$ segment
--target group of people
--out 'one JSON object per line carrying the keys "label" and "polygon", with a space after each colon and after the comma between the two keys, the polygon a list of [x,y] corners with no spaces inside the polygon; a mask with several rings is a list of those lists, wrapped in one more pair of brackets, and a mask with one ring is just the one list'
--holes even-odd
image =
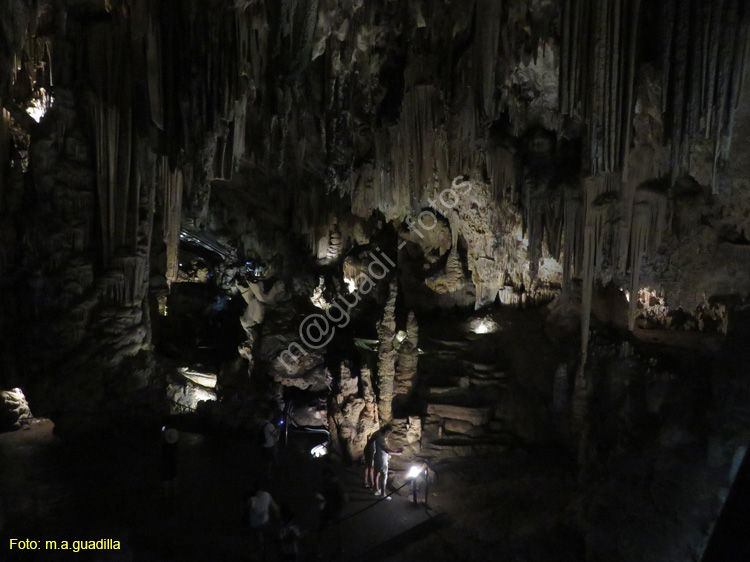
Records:
{"label": "group of people", "polygon": [[[264,561],[266,554],[266,545],[274,534],[282,560],[297,560],[299,553],[298,540],[301,535],[300,528],[294,524],[292,514],[286,506],[277,504],[269,492],[270,473],[273,466],[277,464],[277,445],[283,422],[281,416],[269,415],[259,428],[258,445],[261,452],[261,461],[265,476],[257,481],[252,492],[246,497],[245,520],[251,528],[258,548],[257,553]],[[375,490],[374,494],[388,500],[392,499],[386,491],[390,455],[401,455],[401,451],[390,448],[387,441],[393,432],[393,427],[386,425],[373,433],[368,439],[364,450],[365,464],[365,487]],[[340,526],[341,513],[348,499],[343,486],[333,470],[327,467],[323,473],[323,479],[317,495],[320,517],[319,538],[329,529],[334,529],[337,552],[341,553],[342,545]],[[167,426],[163,427],[163,445],[160,463],[160,474],[164,487],[165,497],[170,505],[174,500],[174,482],[176,475],[178,432],[175,428]]]}
{"label": "group of people", "polygon": [[277,536],[279,544],[280,560],[285,561],[294,561],[298,559],[299,553],[298,540],[301,534],[299,527],[293,523],[293,517],[291,511],[285,506],[279,506],[273,498],[263,482],[257,482],[253,492],[247,497],[246,508],[247,523],[252,530],[257,549],[256,553],[261,560],[266,560],[266,545],[272,530],[274,522],[279,522],[277,529]]}
{"label": "group of people", "polygon": [[[267,483],[260,480],[256,485],[253,493],[248,496],[246,506],[248,522],[252,530],[257,548],[256,553],[261,560],[266,560],[266,544],[275,537],[279,547],[280,560],[285,561],[298,561],[299,553],[298,539],[303,535],[300,527],[294,523],[294,517],[286,505],[279,506],[269,493]],[[317,540],[314,544],[315,551],[319,549],[322,538],[329,529],[335,530],[335,540],[336,554],[342,554],[342,539],[340,525],[341,513],[348,499],[348,495],[338,477],[332,469],[326,468],[323,472],[323,480],[316,495],[319,520]]]}
{"label": "group of people", "polygon": [[388,473],[389,461],[391,455],[402,455],[401,451],[390,448],[387,441],[393,432],[393,428],[389,425],[385,425],[370,436],[366,443],[364,451],[365,469],[365,479],[364,484],[366,488],[374,488],[374,495],[381,496],[387,500],[391,500],[391,496],[386,494],[386,486]]}

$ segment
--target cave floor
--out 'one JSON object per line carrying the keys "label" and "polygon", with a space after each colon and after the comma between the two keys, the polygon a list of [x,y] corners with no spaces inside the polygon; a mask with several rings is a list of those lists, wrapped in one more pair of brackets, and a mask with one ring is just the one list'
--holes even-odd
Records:
{"label": "cave floor", "polygon": [[[180,444],[177,502],[171,508],[164,502],[158,479],[159,434],[141,438],[129,434],[70,443],[61,441],[52,434],[52,422],[43,420],[23,430],[0,435],[0,488],[4,523],[3,560],[135,560],[139,561],[196,560],[250,560],[256,549],[242,520],[243,498],[258,474],[251,439],[182,432]],[[395,494],[392,501],[379,501],[361,485],[361,469],[336,467],[351,497],[343,517],[344,559],[366,558],[379,543],[399,544],[394,537],[431,519],[424,509],[413,505],[408,497]],[[271,484],[276,500],[289,505],[303,529],[314,530],[318,525],[314,495],[326,460],[313,460],[306,451],[320,440],[320,436],[293,435]],[[121,541],[121,550],[72,553],[39,549],[34,552],[9,551],[9,538],[65,541],[111,539]],[[316,534],[313,530],[301,542],[303,560],[311,556],[316,547]],[[321,538],[320,553],[327,560],[333,548],[333,536],[330,531]],[[268,560],[276,560],[275,546],[270,546]]]}
{"label": "cave floor", "polygon": [[[43,419],[22,430],[0,435],[0,523],[3,533],[0,559],[11,561],[218,561],[253,560],[257,550],[242,519],[243,498],[259,473],[250,437],[182,432],[180,444],[177,501],[171,509],[165,504],[158,479],[160,434],[138,435],[123,431],[120,435],[69,442],[53,436],[52,423]],[[333,560],[334,536],[330,530],[318,540],[315,496],[324,466],[334,466],[349,492],[349,502],[342,518],[343,560],[414,560],[502,559],[515,549],[526,550],[540,528],[554,529],[571,492],[565,469],[553,470],[548,460],[507,456],[454,463],[438,470],[438,481],[430,487],[429,507],[413,505],[405,489],[390,501],[378,501],[361,485],[361,467],[341,467],[310,457],[309,449],[321,440],[320,435],[300,434],[292,436],[271,485],[274,497],[291,508],[303,530],[309,530],[300,542],[301,560],[316,559]],[[107,539],[120,540],[121,550],[72,551],[44,550],[44,541],[83,541]],[[9,550],[9,538],[40,540],[39,551]],[[276,545],[269,547],[267,561],[277,560]]]}

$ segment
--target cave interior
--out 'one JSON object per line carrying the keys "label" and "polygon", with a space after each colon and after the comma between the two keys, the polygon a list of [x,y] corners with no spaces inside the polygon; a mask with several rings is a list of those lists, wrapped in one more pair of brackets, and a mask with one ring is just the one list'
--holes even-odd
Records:
{"label": "cave interior", "polygon": [[[750,5],[740,0],[1,0],[0,15],[0,530],[2,560],[190,561],[262,559],[267,553],[242,519],[244,495],[261,479],[277,501],[291,508],[301,530],[299,559],[561,562],[745,562],[750,559],[750,459],[750,203]],[[365,445],[376,429],[392,427],[388,502],[361,487]],[[349,500],[337,520],[342,546],[316,504],[316,489],[332,474],[348,489]],[[176,493],[163,497],[158,469],[168,427],[179,430]],[[256,436],[270,417],[281,421],[277,458],[266,468]],[[80,541],[87,553],[59,548],[62,541]],[[269,560],[282,547],[266,537]]]}

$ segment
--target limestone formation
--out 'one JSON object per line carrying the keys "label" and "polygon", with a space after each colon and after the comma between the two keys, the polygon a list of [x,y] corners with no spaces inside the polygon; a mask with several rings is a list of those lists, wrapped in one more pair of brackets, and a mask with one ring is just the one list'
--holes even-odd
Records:
{"label": "limestone formation", "polygon": [[409,394],[413,387],[416,381],[417,369],[417,365],[419,357],[418,340],[418,324],[413,311],[410,311],[407,319],[406,332],[399,332],[395,335],[397,343],[402,334],[403,338],[398,345],[398,351],[396,363],[396,370],[394,382],[394,390],[395,394]]}
{"label": "limestone formation", "polygon": [[370,435],[379,428],[378,409],[375,402],[369,370],[363,366],[358,377],[348,366],[342,363],[340,370],[340,376],[335,387],[328,404],[328,424],[331,435],[330,439],[333,450],[348,459],[359,460],[362,456],[365,444]]}
{"label": "limestone formation", "polygon": [[329,235],[326,257],[329,262],[336,262],[342,254],[343,248],[342,236],[337,221],[333,225]]}
{"label": "limestone formation", "polygon": [[25,420],[30,420],[33,416],[23,392],[18,388],[7,390],[0,391],[0,431],[6,431],[9,429],[18,429]]}
{"label": "limestone formation", "polygon": [[[250,431],[266,398],[298,408],[300,423],[330,427],[332,452],[357,460],[368,435],[382,423],[393,422],[408,458],[439,462],[488,453],[527,453],[548,440],[578,458],[580,488],[558,484],[542,529],[530,524],[521,534],[510,517],[505,541],[484,540],[480,527],[469,547],[491,545],[502,560],[545,544],[537,558],[552,559],[572,542],[571,557],[629,562],[701,557],[730,481],[728,467],[748,441],[745,334],[750,288],[750,87],[750,8],[741,0],[664,1],[622,0],[1,0],[0,5],[0,388],[23,388],[34,414],[53,418],[56,432],[152,426],[165,412],[198,409],[218,426]],[[216,389],[174,374],[177,365],[218,371]],[[3,411],[15,427],[25,411],[13,390]],[[312,321],[327,340],[303,341]],[[516,501],[490,502],[500,513]]]}
{"label": "limestone formation", "polygon": [[397,282],[395,278],[390,281],[388,299],[385,305],[382,318],[377,326],[378,338],[379,338],[377,384],[378,408],[379,417],[382,423],[386,423],[392,419],[392,401],[395,394],[395,369],[396,351],[394,345],[394,340],[396,333],[395,311],[397,292]]}

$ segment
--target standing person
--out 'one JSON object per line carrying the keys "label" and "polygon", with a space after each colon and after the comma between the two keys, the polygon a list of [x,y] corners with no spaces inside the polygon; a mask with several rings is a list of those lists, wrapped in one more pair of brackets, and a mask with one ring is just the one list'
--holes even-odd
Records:
{"label": "standing person", "polygon": [[386,495],[386,488],[389,460],[391,455],[402,455],[401,451],[391,449],[388,445],[387,440],[393,432],[393,428],[389,425],[386,425],[378,432],[375,441],[374,466],[375,474],[375,486],[376,490],[373,495],[382,496],[387,500],[393,499]]}
{"label": "standing person", "polygon": [[364,484],[365,488],[372,489],[375,485],[374,476],[375,441],[380,431],[376,431],[371,434],[366,443],[364,450],[365,473]]}
{"label": "standing person", "polygon": [[253,531],[255,541],[260,551],[261,560],[266,560],[266,542],[265,538],[272,518],[279,519],[279,509],[263,483],[259,482],[255,486],[252,495],[250,495],[247,502],[248,504],[249,524]]}
{"label": "standing person", "polygon": [[163,496],[168,508],[173,507],[176,493],[176,486],[175,481],[177,474],[177,456],[179,436],[178,430],[174,428],[165,426],[163,429],[163,440],[160,458],[160,477],[163,487]]}

